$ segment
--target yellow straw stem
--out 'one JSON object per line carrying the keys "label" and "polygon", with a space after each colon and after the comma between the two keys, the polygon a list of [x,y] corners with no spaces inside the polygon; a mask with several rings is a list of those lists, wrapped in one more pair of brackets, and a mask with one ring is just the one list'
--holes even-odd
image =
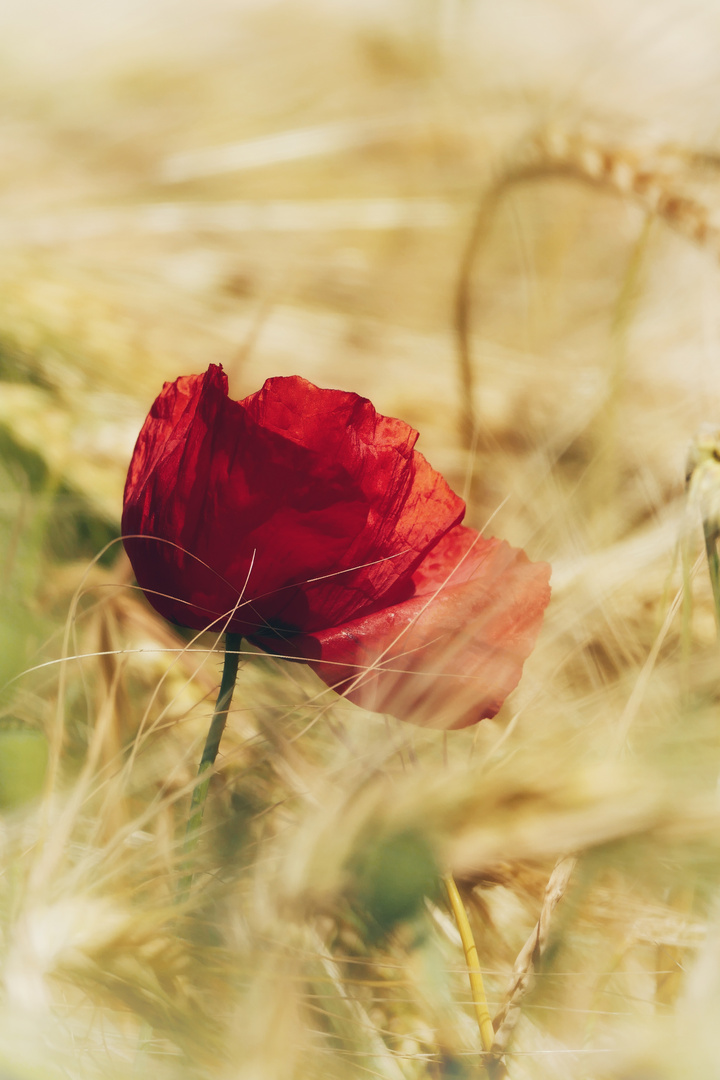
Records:
{"label": "yellow straw stem", "polygon": [[489,1012],[482,975],[480,970],[477,950],[465,908],[451,873],[443,876],[451,908],[460,934],[467,966],[470,984],[483,1050],[489,1053],[494,1041],[494,1031]]}

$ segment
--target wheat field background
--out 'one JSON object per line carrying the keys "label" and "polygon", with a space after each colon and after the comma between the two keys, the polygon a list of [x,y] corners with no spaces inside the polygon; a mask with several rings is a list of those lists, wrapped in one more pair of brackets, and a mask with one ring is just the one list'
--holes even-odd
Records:
{"label": "wheat field background", "polygon": [[[720,1071],[720,657],[698,507],[684,495],[686,451],[703,424],[720,424],[720,3],[578,0],[317,2],[9,0],[0,8],[0,820],[0,1068],[2,1080],[189,1078],[260,1080],[467,1078],[486,1076],[458,936],[437,882],[452,868],[471,916],[499,1045],[493,1076],[611,1080],[714,1080]],[[143,601],[117,539],[125,472],[141,422],[164,380],[203,370],[222,362],[236,398],[285,373],[358,392],[420,429],[420,449],[468,501],[468,522],[553,564],[553,602],[520,686],[495,720],[444,737],[325,698],[306,669],[249,653],[245,659],[211,791],[191,902],[176,904],[183,826],[222,663],[216,639],[170,628]]]}

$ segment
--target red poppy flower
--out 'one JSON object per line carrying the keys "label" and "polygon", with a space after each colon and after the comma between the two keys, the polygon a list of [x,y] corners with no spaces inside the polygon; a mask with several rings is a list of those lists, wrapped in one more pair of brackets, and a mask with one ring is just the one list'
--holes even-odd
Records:
{"label": "red poppy flower", "polygon": [[320,389],[300,377],[272,378],[256,393],[237,403],[229,398],[223,369],[212,364],[206,373],[165,384],[139,435],[127,477],[122,524],[125,546],[141,588],[155,608],[170,621],[198,629],[209,627],[237,632],[269,652],[309,662],[324,681],[360,703],[416,722],[447,727],[463,726],[495,713],[519,679],[523,663],[532,649],[550,596],[547,564],[531,564],[524,553],[461,526],[465,505],[414,448],[418,434],[402,421],[380,416],[367,399],[343,391]]}

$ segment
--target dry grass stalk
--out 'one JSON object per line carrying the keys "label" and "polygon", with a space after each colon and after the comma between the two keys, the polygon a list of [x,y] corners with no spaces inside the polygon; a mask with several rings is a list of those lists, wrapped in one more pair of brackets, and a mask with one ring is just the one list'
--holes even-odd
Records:
{"label": "dry grass stalk", "polygon": [[511,191],[521,185],[553,179],[573,180],[612,192],[637,204],[651,217],[657,217],[684,237],[712,251],[720,259],[720,209],[714,210],[709,200],[693,190],[688,181],[693,167],[699,164],[717,169],[717,155],[682,148],[662,146],[640,149],[615,143],[584,129],[569,130],[554,124],[540,130],[522,142],[498,170],[482,192],[460,261],[454,301],[454,321],[459,382],[461,389],[460,434],[467,449],[475,450],[481,436],[474,413],[475,382],[472,349],[472,278],[477,258],[487,238],[500,205]]}
{"label": "dry grass stalk", "polygon": [[638,148],[616,144],[585,130],[567,131],[558,126],[550,126],[536,135],[521,156],[523,163],[510,170],[510,183],[521,181],[526,170],[528,179],[554,175],[576,179],[594,184],[635,200],[649,214],[656,215],[687,238],[712,249],[716,255],[720,255],[720,222],[708,202],[692,192],[690,181],[693,164],[706,156],[690,149],[662,146]]}
{"label": "dry grass stalk", "polygon": [[[513,968],[513,976],[504,1001],[492,1022],[496,1032],[493,1050],[500,1064],[507,1049],[520,1016],[523,999],[532,984],[532,975],[546,947],[553,913],[564,894],[577,861],[574,856],[565,856],[558,860],[547,883],[538,922],[518,955]],[[504,1074],[499,1063],[497,1074],[498,1080]]]}

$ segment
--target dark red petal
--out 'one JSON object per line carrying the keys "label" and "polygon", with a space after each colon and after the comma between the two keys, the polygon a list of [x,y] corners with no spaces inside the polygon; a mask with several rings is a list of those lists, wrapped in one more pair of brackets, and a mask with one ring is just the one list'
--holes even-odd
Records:
{"label": "dark red petal", "polygon": [[423,556],[461,519],[465,505],[413,447],[418,434],[401,421],[380,417],[367,399],[343,391],[321,390],[299,377],[270,379],[258,393],[240,402],[230,401],[222,369],[211,365],[207,373],[166,384],[140,433],[126,483],[123,523],[126,544],[138,581],[156,608],[170,620],[199,629],[227,615],[239,604],[228,628],[240,633],[320,630],[349,620],[412,593],[411,575]]}
{"label": "dark red petal", "polygon": [[401,420],[380,416],[366,398],[342,391],[320,389],[298,377],[269,379],[260,391],[242,403],[263,430],[284,437],[283,468],[289,469],[299,449],[308,449],[314,456],[305,478],[321,478],[320,471],[331,466],[340,471],[347,491],[356,490],[367,512],[361,527],[342,532],[349,542],[341,558],[325,559],[326,571],[321,580],[308,581],[309,574],[295,576],[302,588],[286,600],[279,614],[285,624],[302,629],[320,629],[340,623],[411,593],[408,579],[423,555],[464,516],[464,504],[414,447],[419,434]]}
{"label": "dark red petal", "polygon": [[413,598],[340,626],[294,640],[290,647],[291,655],[305,658],[326,683],[364,707],[425,726],[457,729],[494,715],[521,678],[523,663],[533,649],[550,596],[548,564],[530,562],[524,552],[497,540],[486,540],[472,530],[457,526],[439,543],[414,574],[418,592]]}
{"label": "dark red petal", "polygon": [[[216,588],[217,575],[208,573],[199,559],[193,559],[188,553],[183,532],[183,499],[187,496],[180,491],[179,462],[183,457],[186,441],[195,429],[198,411],[207,395],[213,392],[227,394],[227,379],[218,366],[212,365],[205,374],[183,377],[172,383],[166,383],[151,409],[138,437],[126,480],[121,528],[125,547],[139,583],[155,608],[166,618],[181,625],[197,627],[210,624],[224,608],[213,599],[208,603],[198,587],[197,578],[209,575],[209,592]],[[232,607],[234,589],[227,588],[227,601]]]}

